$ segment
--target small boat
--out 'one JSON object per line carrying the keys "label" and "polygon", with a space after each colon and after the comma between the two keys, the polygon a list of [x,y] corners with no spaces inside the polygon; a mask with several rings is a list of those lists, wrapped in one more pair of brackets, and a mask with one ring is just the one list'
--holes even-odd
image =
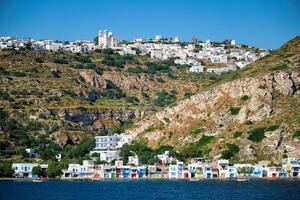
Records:
{"label": "small boat", "polygon": [[249,179],[247,178],[238,178],[237,181],[241,182],[245,181],[249,181]]}
{"label": "small boat", "polygon": [[199,181],[199,179],[195,178],[190,178],[189,181]]}
{"label": "small boat", "polygon": [[38,180],[34,179],[33,182],[43,182],[43,180]]}

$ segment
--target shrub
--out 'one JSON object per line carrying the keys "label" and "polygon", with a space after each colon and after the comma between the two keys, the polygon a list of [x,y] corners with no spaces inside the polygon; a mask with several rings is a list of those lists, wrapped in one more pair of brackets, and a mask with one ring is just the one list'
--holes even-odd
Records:
{"label": "shrub", "polygon": [[43,177],[44,175],[44,174],[40,166],[37,166],[32,168],[32,173],[33,175],[37,175],[39,177]]}
{"label": "shrub", "polygon": [[239,131],[235,131],[237,132],[234,132],[233,136],[234,134],[234,138],[238,138],[238,137],[242,136],[243,132]]}
{"label": "shrub", "polygon": [[11,74],[9,75],[16,77],[25,77],[28,75],[26,73],[18,71],[13,71],[8,73]]}
{"label": "shrub", "polygon": [[249,131],[249,134],[248,139],[252,141],[252,142],[256,142],[257,143],[262,141],[265,137],[264,133],[265,133],[266,128],[264,127],[258,127],[260,128],[255,128]]}
{"label": "shrub", "polygon": [[239,112],[241,108],[239,107],[230,107],[230,113],[233,115],[237,115]]}
{"label": "shrub", "polygon": [[244,94],[241,98],[241,100],[245,101],[249,99],[249,96],[245,95]]}
{"label": "shrub", "polygon": [[145,63],[147,67],[146,69],[146,73],[152,74],[156,74],[157,72],[166,73],[167,73],[167,74],[171,72],[171,70],[169,66],[165,64],[156,63],[150,62],[146,62],[148,63]]}
{"label": "shrub", "polygon": [[276,124],[275,124],[273,125],[272,125],[268,127],[267,127],[265,131],[273,131],[277,130],[280,126]]}
{"label": "shrub", "polygon": [[284,64],[280,64],[282,65],[278,65],[272,68],[271,70],[275,71],[280,70],[284,70],[288,68],[288,65]]}
{"label": "shrub", "polygon": [[7,100],[11,97],[10,96],[6,91],[1,91],[0,89],[0,99],[3,100]]}
{"label": "shrub", "polygon": [[68,64],[69,62],[66,58],[62,57],[55,57],[51,60],[55,63],[62,64]]}
{"label": "shrub", "polygon": [[11,163],[5,162],[1,162],[0,165],[0,177],[12,177],[12,176],[14,172],[14,169],[13,171]]}
{"label": "shrub", "polygon": [[164,107],[169,105],[175,102],[177,98],[176,99],[176,95],[172,94],[167,93],[169,92],[164,91],[156,93],[157,96],[155,100],[154,99],[154,104],[155,106]]}
{"label": "shrub", "polygon": [[128,73],[137,74],[144,72],[143,71],[143,69],[139,66],[135,67],[129,67],[127,70]]}
{"label": "shrub", "polygon": [[236,144],[227,144],[227,150],[223,151],[222,154],[222,158],[225,159],[232,159],[230,158],[234,157],[235,154],[239,152],[240,149],[239,148]]}
{"label": "shrub", "polygon": [[130,103],[137,104],[135,103],[139,103],[139,99],[137,97],[133,96],[128,96],[127,98],[126,96],[126,101]]}
{"label": "shrub", "polygon": [[300,138],[300,130],[298,130],[294,132],[293,137],[294,138]]}
{"label": "shrub", "polygon": [[213,136],[208,136],[204,135],[196,142],[196,146],[201,147],[202,147],[212,142],[215,137]]}
{"label": "shrub", "polygon": [[33,60],[38,63],[43,63],[44,61],[45,60],[41,57],[37,57]]}
{"label": "shrub", "polygon": [[161,83],[164,83],[165,82],[163,78],[159,77],[155,79],[157,80],[157,81]]}
{"label": "shrub", "polygon": [[190,91],[185,91],[184,96],[184,97],[188,98],[193,95],[191,93]]}
{"label": "shrub", "polygon": [[89,56],[81,55],[77,55],[79,56],[75,56],[75,60],[79,62],[86,63],[91,63],[92,62]]}
{"label": "shrub", "polygon": [[192,134],[193,135],[197,135],[205,131],[206,130],[202,127],[200,127],[195,129],[191,132]]}

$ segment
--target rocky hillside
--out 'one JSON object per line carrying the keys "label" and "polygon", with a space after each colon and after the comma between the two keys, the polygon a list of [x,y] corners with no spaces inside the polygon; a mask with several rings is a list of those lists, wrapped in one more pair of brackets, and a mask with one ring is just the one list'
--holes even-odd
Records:
{"label": "rocky hillside", "polygon": [[215,159],[222,157],[242,162],[260,162],[264,161],[279,164],[282,158],[293,157],[300,159],[300,94],[299,90],[300,82],[300,38],[298,37],[284,45],[278,50],[252,64],[244,69],[231,74],[227,74],[202,88],[201,92],[150,116],[146,116],[128,131],[137,138],[146,138],[150,146],[155,147],[168,144],[182,151],[200,151],[202,155]]}
{"label": "rocky hillside", "polygon": [[171,61],[161,62],[155,61],[146,56],[122,56],[108,49],[101,51],[79,54],[75,54],[63,52],[37,52],[29,50],[22,50],[18,51],[6,50],[0,51],[0,138],[1,156],[8,157],[23,152],[26,147],[36,148],[36,144],[29,143],[40,136],[44,136],[62,147],[79,143],[84,135],[97,135],[120,132],[129,127],[137,120],[148,114],[154,113],[162,108],[199,91],[204,84],[212,83],[217,76],[210,74],[191,74],[187,72],[188,66],[178,66]]}

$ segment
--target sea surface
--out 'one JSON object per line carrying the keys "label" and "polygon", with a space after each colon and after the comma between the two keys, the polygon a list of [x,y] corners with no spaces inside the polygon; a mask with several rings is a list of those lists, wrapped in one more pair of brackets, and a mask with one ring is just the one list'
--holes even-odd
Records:
{"label": "sea surface", "polygon": [[136,181],[47,181],[43,182],[21,181],[0,181],[0,200],[20,199],[29,200],[42,200],[46,199],[61,200],[75,199],[92,200],[112,199],[121,200],[125,199],[162,200],[209,199],[239,199],[252,200],[263,199],[282,200],[286,199],[291,200],[300,200],[300,180],[253,180],[242,182],[231,180],[224,181],[218,180],[189,181],[163,180],[138,180]]}

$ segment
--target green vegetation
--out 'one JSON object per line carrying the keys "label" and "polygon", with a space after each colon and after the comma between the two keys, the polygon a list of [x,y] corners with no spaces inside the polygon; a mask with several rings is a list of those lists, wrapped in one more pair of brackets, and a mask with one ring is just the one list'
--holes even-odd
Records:
{"label": "green vegetation", "polygon": [[176,95],[171,93],[165,92],[167,91],[164,91],[156,93],[156,97],[157,96],[155,100],[154,99],[154,104],[155,106],[164,107],[169,105],[175,102],[176,100]]}
{"label": "green vegetation", "polygon": [[192,130],[191,134],[193,135],[197,135],[205,131],[206,130],[202,127],[198,127],[200,128],[197,128],[193,130]]}
{"label": "green vegetation", "polygon": [[236,115],[240,113],[239,112],[241,108],[239,107],[230,107],[230,112],[232,115]]}
{"label": "green vegetation", "polygon": [[243,132],[239,131],[237,131],[233,133],[234,137],[234,138],[238,138],[238,137],[242,136]]}
{"label": "green vegetation", "polygon": [[249,96],[245,95],[244,94],[241,98],[241,100],[245,101],[249,99]]}
{"label": "green vegetation", "polygon": [[250,130],[249,133],[248,139],[252,141],[253,142],[254,142],[258,143],[262,141],[265,137],[264,132],[265,134],[266,127],[258,127],[260,128],[255,128]]}
{"label": "green vegetation", "polygon": [[288,66],[285,64],[281,64],[276,66],[272,68],[270,69],[274,71],[275,71],[288,69]]}
{"label": "green vegetation", "polygon": [[14,170],[12,168],[12,164],[9,162],[0,162],[0,177],[12,177],[12,176],[14,172]]}
{"label": "green vegetation", "polygon": [[81,158],[87,155],[95,146],[95,139],[92,137],[85,136],[82,140],[78,146],[73,146],[69,145],[64,148],[63,155],[64,157],[72,159],[73,158]]}
{"label": "green vegetation", "polygon": [[172,72],[170,67],[168,66],[170,65],[164,64],[151,62],[147,62],[145,63],[147,67],[145,71],[145,73],[153,74],[160,73],[165,73],[167,74]]}
{"label": "green vegetation", "polygon": [[46,170],[46,175],[50,178],[55,178],[61,175],[62,175],[62,170],[66,168],[67,168],[67,167],[66,163],[51,161],[48,165],[47,172]]}
{"label": "green vegetation", "polygon": [[280,126],[277,124],[273,124],[275,125],[271,125],[267,127],[265,131],[273,131],[277,130]]}
{"label": "green vegetation", "polygon": [[33,175],[37,175],[39,177],[44,177],[45,175],[43,171],[40,166],[37,166],[32,168],[32,173]]}
{"label": "green vegetation", "polygon": [[239,148],[236,144],[227,144],[226,147],[227,145],[227,150],[223,151],[222,154],[222,158],[225,159],[230,159],[235,156],[235,154],[239,152],[240,149]]}
{"label": "green vegetation", "polygon": [[61,64],[69,64],[69,61],[66,59],[68,58],[57,56],[52,59],[52,60],[54,63]]}
{"label": "green vegetation", "polygon": [[300,138],[300,130],[298,130],[294,132],[293,137],[294,138]]}
{"label": "green vegetation", "polygon": [[134,74],[138,74],[143,73],[144,70],[142,70],[144,69],[139,66],[135,67],[129,67],[127,70],[128,73]]}
{"label": "green vegetation", "polygon": [[213,136],[209,136],[203,135],[195,144],[196,146],[201,147],[202,147],[210,143],[214,140],[215,137]]}
{"label": "green vegetation", "polygon": [[126,101],[130,103],[138,105],[137,104],[139,103],[139,99],[137,97],[133,96],[128,96],[127,98],[126,96]]}

